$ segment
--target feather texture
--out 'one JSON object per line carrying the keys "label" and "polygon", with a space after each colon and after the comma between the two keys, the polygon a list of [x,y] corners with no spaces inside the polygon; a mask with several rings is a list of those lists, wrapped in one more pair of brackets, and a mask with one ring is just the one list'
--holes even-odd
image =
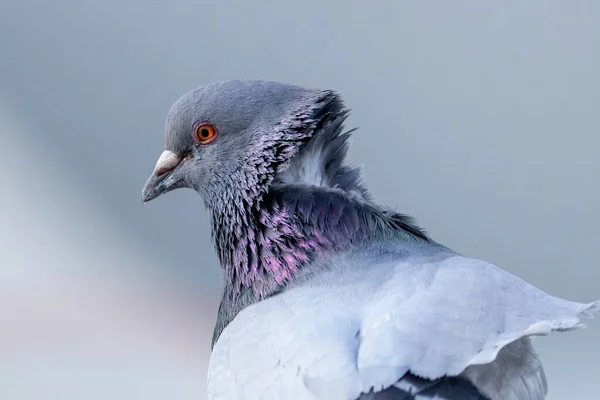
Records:
{"label": "feather texture", "polygon": [[[432,381],[448,377],[459,377],[468,381],[491,400],[539,400],[545,397],[546,384],[539,362],[524,338],[534,335],[544,335],[556,330],[580,329],[580,317],[598,309],[599,303],[580,304],[553,297],[490,264],[453,254],[421,244],[406,242],[400,244],[382,244],[354,250],[325,263],[321,271],[289,287],[286,291],[247,308],[226,328],[215,346],[209,372],[210,399],[228,398],[357,399],[363,394],[381,391],[399,383],[408,373]],[[237,397],[240,393],[255,393],[258,397]],[[508,367],[513,372],[497,373]]]}

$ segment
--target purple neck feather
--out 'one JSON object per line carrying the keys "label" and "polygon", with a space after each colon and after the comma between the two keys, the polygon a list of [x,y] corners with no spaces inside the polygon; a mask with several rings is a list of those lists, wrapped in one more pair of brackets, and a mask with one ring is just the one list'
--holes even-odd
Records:
{"label": "purple neck feather", "polygon": [[260,206],[244,201],[232,201],[222,210],[212,210],[213,235],[223,271],[225,286],[225,295],[232,300],[240,296],[249,289],[258,300],[267,297],[293,279],[296,273],[318,258],[378,239],[403,238],[427,239],[424,233],[414,226],[402,215],[383,211],[372,204],[342,191],[302,185],[286,185],[273,188],[262,197]]}

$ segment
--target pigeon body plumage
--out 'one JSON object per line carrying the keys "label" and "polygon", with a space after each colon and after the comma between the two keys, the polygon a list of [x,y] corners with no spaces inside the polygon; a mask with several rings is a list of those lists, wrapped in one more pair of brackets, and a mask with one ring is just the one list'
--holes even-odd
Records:
{"label": "pigeon body plumage", "polygon": [[176,188],[191,187],[201,195],[210,214],[213,237],[222,268],[224,288],[213,338],[213,348],[208,375],[209,399],[337,399],[544,400],[548,388],[543,369],[531,343],[531,336],[581,328],[580,318],[599,310],[600,302],[583,304],[553,297],[489,263],[465,257],[431,239],[411,218],[377,204],[361,181],[360,171],[345,161],[350,133],[342,130],[348,114],[338,93],[264,81],[229,81],[203,86],[180,97],[167,116],[165,149],[143,191],[144,202]]}

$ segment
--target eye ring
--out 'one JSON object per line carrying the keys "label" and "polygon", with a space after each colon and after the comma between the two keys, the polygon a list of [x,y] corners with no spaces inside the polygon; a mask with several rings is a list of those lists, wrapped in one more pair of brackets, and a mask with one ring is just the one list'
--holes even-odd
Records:
{"label": "eye ring", "polygon": [[204,145],[212,143],[216,139],[217,135],[217,131],[214,125],[209,123],[205,122],[198,125],[195,130],[195,138],[198,143]]}

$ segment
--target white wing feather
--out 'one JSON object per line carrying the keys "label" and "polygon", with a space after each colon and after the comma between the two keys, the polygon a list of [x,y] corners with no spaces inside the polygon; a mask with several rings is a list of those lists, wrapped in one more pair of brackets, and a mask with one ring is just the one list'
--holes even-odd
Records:
{"label": "white wing feather", "polygon": [[[372,389],[379,390],[395,385],[408,372],[427,379],[462,375],[492,400],[539,399],[545,398],[546,386],[542,368],[528,341],[519,339],[534,335],[544,335],[556,330],[568,330],[582,327],[579,318],[599,309],[600,303],[581,304],[550,296],[520,279],[486,262],[457,256],[435,262],[421,262],[411,259],[401,262],[375,264],[365,268],[360,261],[346,260],[318,279],[246,308],[226,328],[214,348],[209,368],[209,399],[328,399],[353,400]],[[514,342],[499,358],[500,350]],[[498,373],[507,369],[515,373]]]}

